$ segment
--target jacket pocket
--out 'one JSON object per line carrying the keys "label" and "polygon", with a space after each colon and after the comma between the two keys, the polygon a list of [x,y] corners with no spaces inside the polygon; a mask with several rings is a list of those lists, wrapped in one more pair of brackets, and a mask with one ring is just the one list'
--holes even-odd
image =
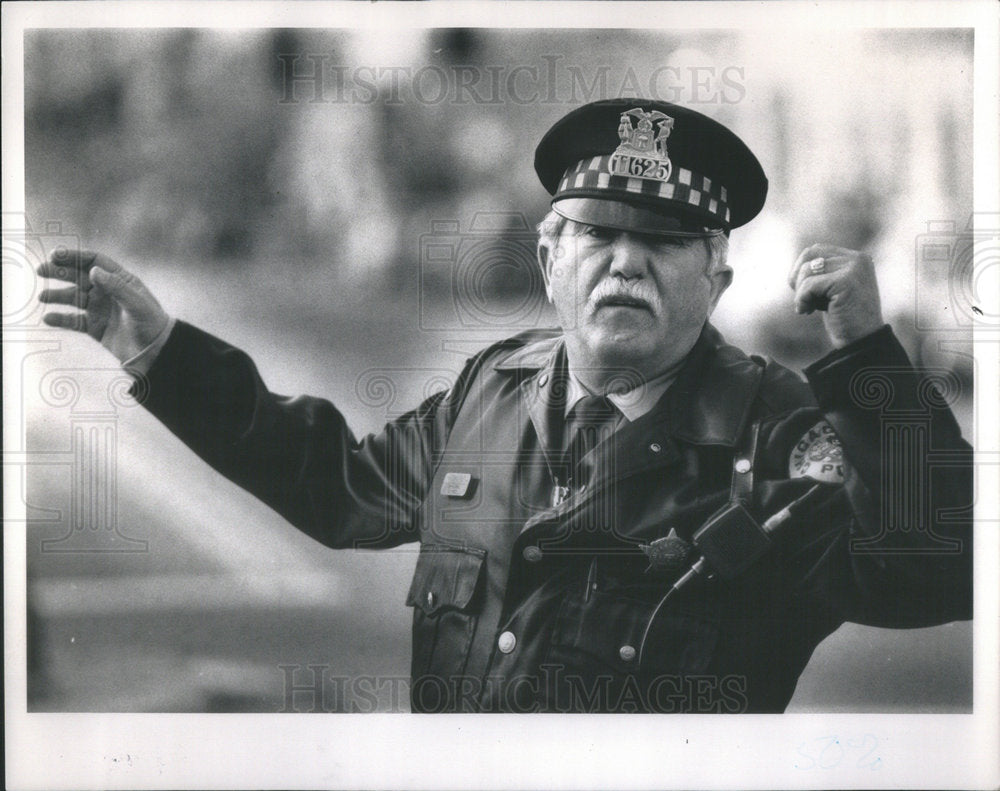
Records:
{"label": "jacket pocket", "polygon": [[[649,712],[672,713],[721,710],[717,699],[721,694],[711,679],[703,675],[708,667],[718,640],[718,627],[705,621],[674,613],[658,616],[647,643],[641,669],[638,655],[644,632],[655,603],[599,591],[591,591],[589,596],[568,598],[564,603],[555,629],[547,663],[550,669],[548,694],[559,711],[599,713]],[[713,696],[708,707],[701,700],[706,697],[706,682]]]}
{"label": "jacket pocket", "polygon": [[[584,672],[638,673],[639,669],[639,652],[646,627],[655,603],[594,590],[588,597],[572,598],[565,603],[552,641],[564,656],[576,656]],[[688,615],[660,612],[647,639],[643,664],[643,674],[699,674],[707,669],[718,640],[718,629],[714,624]]]}
{"label": "jacket pocket", "polygon": [[421,549],[406,603],[414,609],[412,662],[411,671],[414,681],[431,674],[450,688],[464,671],[481,607],[483,566],[486,555],[484,550],[425,544]]}

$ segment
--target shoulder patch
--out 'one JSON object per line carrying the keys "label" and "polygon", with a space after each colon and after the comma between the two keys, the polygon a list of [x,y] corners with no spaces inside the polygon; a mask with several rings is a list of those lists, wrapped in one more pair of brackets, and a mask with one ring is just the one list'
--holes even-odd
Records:
{"label": "shoulder patch", "polygon": [[789,460],[789,477],[808,477],[821,481],[838,484],[845,481],[843,452],[840,441],[831,425],[827,421],[822,420],[809,429],[793,447]]}

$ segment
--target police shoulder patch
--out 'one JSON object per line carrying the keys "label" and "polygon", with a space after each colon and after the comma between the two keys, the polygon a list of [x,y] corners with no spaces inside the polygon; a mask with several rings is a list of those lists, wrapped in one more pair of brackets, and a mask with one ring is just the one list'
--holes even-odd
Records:
{"label": "police shoulder patch", "polygon": [[827,421],[822,420],[809,429],[796,444],[792,450],[789,460],[789,477],[808,477],[821,481],[832,483],[843,483],[845,479],[843,453],[840,441],[831,425]]}

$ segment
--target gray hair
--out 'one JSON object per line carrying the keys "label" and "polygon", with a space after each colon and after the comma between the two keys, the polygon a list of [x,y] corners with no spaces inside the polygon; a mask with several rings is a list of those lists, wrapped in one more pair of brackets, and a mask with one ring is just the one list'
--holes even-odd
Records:
{"label": "gray hair", "polygon": [[[539,238],[539,245],[554,251],[557,242],[564,230],[568,220],[551,209],[537,227]],[[710,275],[720,270],[728,268],[727,264],[729,248],[729,237],[725,234],[717,234],[704,238],[709,256],[709,262],[706,273]]]}

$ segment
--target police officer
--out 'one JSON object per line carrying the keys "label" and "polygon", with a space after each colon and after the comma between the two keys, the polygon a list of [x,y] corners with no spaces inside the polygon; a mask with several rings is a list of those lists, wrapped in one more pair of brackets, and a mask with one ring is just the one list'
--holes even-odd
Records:
{"label": "police officer", "polygon": [[733,277],[727,262],[729,232],[753,219],[764,203],[768,183],[756,157],[731,130],[695,111],[669,103],[622,99],[585,104],[554,124],[536,149],[535,168],[553,203],[540,228],[538,259],[561,329],[529,332],[493,345],[469,359],[454,385],[358,443],[333,405],[317,398],[286,399],[268,391],[247,354],[167,314],[137,278],[101,253],[75,253],[42,266],[41,274],[74,283],[43,292],[41,300],[81,309],[47,314],[46,323],[87,332],[143,379],[144,405],[200,456],[316,539],[331,547],[388,547],[419,540],[421,549],[407,601],[414,611],[411,701],[414,711],[783,711],[815,646],[845,621],[893,627],[923,626],[971,617],[971,456],[943,397],[912,365],[881,315],[872,259],[863,253],[823,243],[805,249],[787,278],[798,313],[820,310],[834,351],[804,370],[808,383],[781,366],[727,345],[707,320]]}

